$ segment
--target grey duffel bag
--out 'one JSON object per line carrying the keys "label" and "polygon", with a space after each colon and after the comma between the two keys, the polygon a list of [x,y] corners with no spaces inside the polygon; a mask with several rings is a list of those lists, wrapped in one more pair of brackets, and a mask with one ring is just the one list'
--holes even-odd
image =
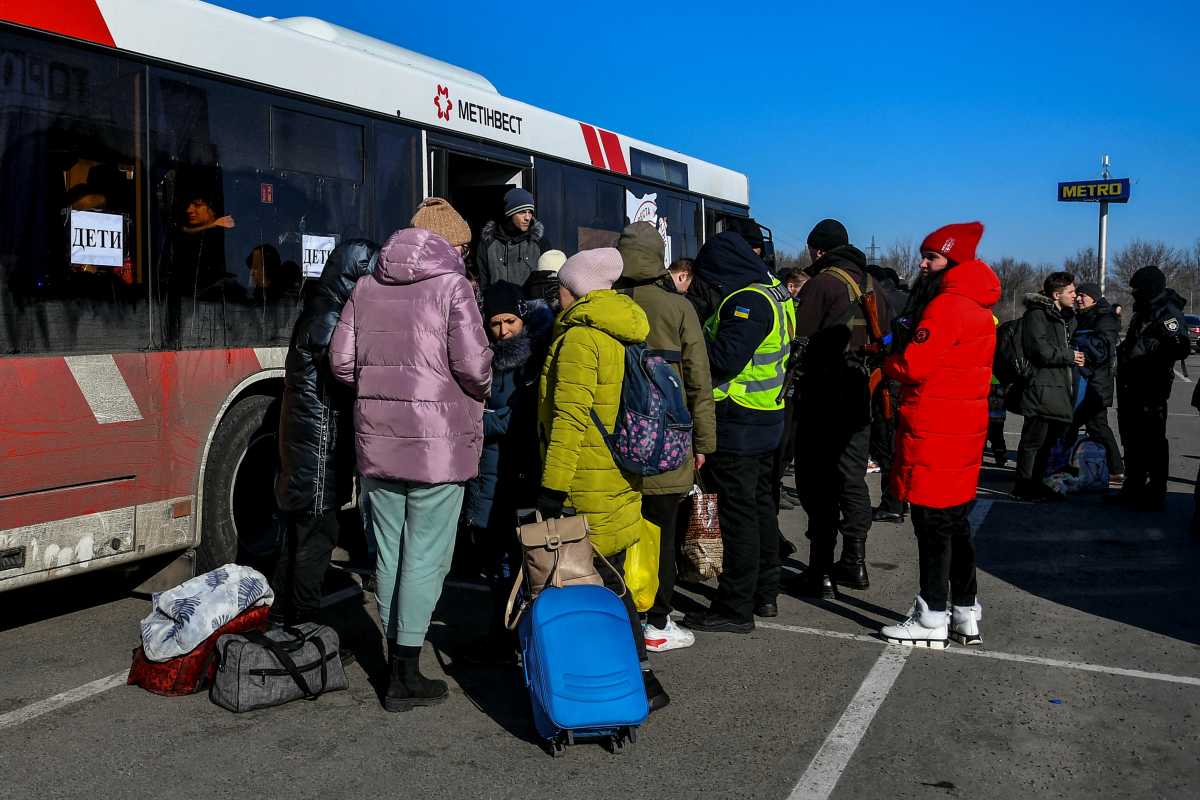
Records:
{"label": "grey duffel bag", "polygon": [[273,629],[264,633],[256,632],[222,635],[216,643],[219,665],[210,692],[210,700],[234,713],[279,705],[301,698],[313,700],[323,693],[347,688],[348,683],[340,657],[338,636],[332,628],[314,623],[306,623],[297,626]]}

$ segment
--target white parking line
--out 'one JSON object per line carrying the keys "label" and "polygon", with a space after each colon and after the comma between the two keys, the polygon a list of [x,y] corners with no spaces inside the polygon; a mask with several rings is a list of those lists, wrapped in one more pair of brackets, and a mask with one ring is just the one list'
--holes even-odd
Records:
{"label": "white parking line", "polygon": [[0,730],[19,725],[45,714],[103,692],[126,683],[128,671],[126,670],[91,682],[7,713],[0,715]]}
{"label": "white parking line", "polygon": [[831,794],[877,712],[896,681],[911,650],[890,645],[884,651],[871,669],[838,722],[826,738],[805,772],[790,794],[788,800],[825,800]]}
{"label": "white parking line", "polygon": [[[1200,678],[1196,677],[1146,671],[1018,654],[982,649],[959,647],[951,647],[938,653],[964,655],[1010,662],[1025,663],[1058,668],[1092,672],[1195,686],[1200,686]],[[883,640],[875,636],[832,631],[809,627],[793,626],[756,620],[756,627],[794,633],[883,645]]]}

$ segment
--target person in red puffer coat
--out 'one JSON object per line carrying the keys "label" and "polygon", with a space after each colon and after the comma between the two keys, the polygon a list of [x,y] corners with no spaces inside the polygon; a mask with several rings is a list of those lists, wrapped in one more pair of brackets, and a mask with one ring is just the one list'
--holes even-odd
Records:
{"label": "person in red puffer coat", "polygon": [[895,459],[890,479],[895,498],[909,502],[919,550],[920,590],[908,620],[882,630],[883,636],[891,642],[944,648],[950,634],[967,645],[981,642],[978,624],[981,609],[976,598],[975,555],[968,515],[973,505],[988,422],[988,400],[995,342],[995,326],[990,308],[1000,299],[1000,282],[992,270],[974,255],[984,229],[980,222],[947,225],[928,235],[922,244],[921,275],[914,286],[909,304],[894,326],[893,350],[884,363],[884,375],[901,383]]}

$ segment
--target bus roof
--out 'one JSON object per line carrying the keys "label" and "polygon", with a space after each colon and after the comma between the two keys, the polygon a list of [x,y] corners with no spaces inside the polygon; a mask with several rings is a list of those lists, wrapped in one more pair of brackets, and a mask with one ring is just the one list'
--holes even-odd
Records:
{"label": "bus roof", "polygon": [[432,129],[442,129],[627,175],[633,162],[631,149],[687,164],[688,190],[744,206],[749,204],[748,180],[743,174],[502,96],[484,76],[312,17],[259,19],[196,0],[10,0],[0,5],[0,19],[298,93],[409,120]]}

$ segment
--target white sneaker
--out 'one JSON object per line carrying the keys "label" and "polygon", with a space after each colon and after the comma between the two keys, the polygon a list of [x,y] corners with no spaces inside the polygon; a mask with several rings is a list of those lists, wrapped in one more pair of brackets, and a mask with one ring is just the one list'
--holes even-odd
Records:
{"label": "white sneaker", "polygon": [[657,653],[690,647],[695,643],[695,636],[693,632],[677,625],[673,619],[668,618],[666,625],[661,629],[649,624],[645,625],[643,629],[646,647],[648,651]]}
{"label": "white sneaker", "polygon": [[981,604],[977,602],[972,606],[952,606],[951,619],[950,637],[964,645],[978,645],[983,643],[979,628],[982,612]]}
{"label": "white sneaker", "polygon": [[883,638],[890,643],[934,649],[945,649],[948,644],[948,636],[949,612],[935,612],[930,610],[924,600],[918,595],[908,618],[901,624],[883,627],[880,632]]}

